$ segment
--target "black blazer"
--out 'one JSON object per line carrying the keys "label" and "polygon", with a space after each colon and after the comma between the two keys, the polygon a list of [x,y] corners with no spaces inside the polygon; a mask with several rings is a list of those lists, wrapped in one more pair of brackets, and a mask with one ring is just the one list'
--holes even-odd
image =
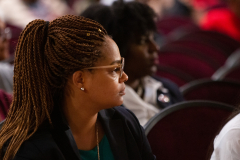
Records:
{"label": "black blazer", "polygon": [[171,100],[167,103],[159,101],[158,99],[156,100],[159,107],[162,108],[162,109],[167,107],[173,104],[178,103],[184,101],[184,99],[180,91],[178,86],[176,84],[169,80],[168,79],[156,76],[153,77],[153,78],[161,82],[166,89],[168,89],[168,93],[164,93],[160,90],[157,90],[157,97],[161,94],[168,96],[170,99]]}
{"label": "black blazer", "polygon": [[[98,115],[110,144],[115,160],[154,160],[156,159],[152,152],[147,139],[145,135],[143,130],[134,114],[132,112],[121,106],[120,106],[109,109],[101,110]],[[15,157],[14,160],[81,160],[78,149],[70,129],[66,124],[59,111],[54,111],[52,115],[52,120],[53,124],[52,126],[46,121],[31,138],[23,143]]]}

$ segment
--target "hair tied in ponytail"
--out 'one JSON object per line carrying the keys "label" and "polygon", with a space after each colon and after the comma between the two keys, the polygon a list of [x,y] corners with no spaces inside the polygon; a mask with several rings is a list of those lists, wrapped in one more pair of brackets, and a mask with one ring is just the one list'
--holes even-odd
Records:
{"label": "hair tied in ponytail", "polygon": [[45,22],[44,31],[44,46],[46,44],[48,32],[49,21],[47,21]]}

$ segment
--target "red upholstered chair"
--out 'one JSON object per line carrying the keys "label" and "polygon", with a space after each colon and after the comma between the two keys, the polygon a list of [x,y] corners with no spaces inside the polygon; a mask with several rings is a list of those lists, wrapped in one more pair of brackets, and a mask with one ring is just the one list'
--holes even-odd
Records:
{"label": "red upholstered chair", "polygon": [[177,69],[178,68],[174,68],[170,66],[162,66],[161,63],[158,67],[158,69],[156,75],[162,77],[166,78],[172,81],[180,87],[181,86],[189,82],[194,80],[195,79],[188,74],[182,71]]}
{"label": "red upholstered chair", "polygon": [[240,81],[240,53],[240,49],[237,49],[236,51],[229,56],[224,65],[217,70],[212,76],[212,79],[215,80],[230,79],[238,81]]}
{"label": "red upholstered chair", "polygon": [[161,66],[170,67],[174,68],[189,75],[195,79],[210,78],[216,71],[218,69],[223,66],[228,57],[236,50],[240,47],[239,42],[223,34],[211,31],[194,31],[189,33],[174,41],[169,42],[160,48],[159,53],[159,62]]}
{"label": "red upholstered chair", "polygon": [[224,66],[231,67],[232,67],[240,63],[240,48],[239,48],[233,52],[228,58],[225,63]]}
{"label": "red upholstered chair", "polygon": [[[189,53],[189,50],[188,48],[184,48],[187,50],[183,50],[182,48],[177,49],[179,50],[171,51],[165,51],[163,46],[159,53],[159,62],[161,65],[162,66],[166,66],[174,68],[179,70],[189,75],[195,79],[205,78],[207,77],[211,77],[214,72],[220,67],[218,64],[214,64],[210,59],[205,56],[199,54],[195,54]],[[198,51],[192,50],[190,52],[196,52]]]}
{"label": "red upholstered chair", "polygon": [[235,64],[235,65],[230,67],[224,66],[220,68],[213,74],[212,79],[217,80],[224,80],[222,79],[229,80],[235,80],[240,82],[240,62],[239,64]]}
{"label": "red upholstered chair", "polygon": [[167,47],[177,49],[181,47],[183,49],[189,49],[189,54],[198,54],[206,57],[208,61],[211,60],[213,64],[214,63],[217,64],[219,67],[223,65],[224,65],[225,61],[227,60],[228,56],[227,57],[223,51],[222,51],[220,47],[214,47],[210,44],[207,44],[202,42],[187,40],[182,39],[184,40],[179,40],[169,43],[170,46]]}
{"label": "red upholstered chair", "polygon": [[222,34],[218,32],[212,31],[206,31],[201,30],[193,32],[192,32],[184,36],[177,40],[181,41],[185,40],[195,42],[200,42],[204,44],[212,46],[213,48],[217,48],[222,51],[225,55],[227,57],[240,47],[240,43],[234,39],[226,35]]}
{"label": "red upholstered chair", "polygon": [[170,35],[172,33],[178,31],[176,30],[181,30],[181,31],[183,34],[188,33],[191,31],[199,29],[197,25],[195,25],[193,21],[189,18],[182,16],[166,16],[158,20],[156,24],[158,32],[166,36]]}
{"label": "red upholstered chair", "polygon": [[227,80],[222,80],[216,81],[209,79],[198,79],[200,80],[196,80],[184,85],[180,89],[185,100],[210,100],[224,103],[235,106],[240,104],[240,82],[233,81]]}
{"label": "red upholstered chair", "polygon": [[10,105],[12,101],[12,97],[11,95],[7,93],[2,90],[0,90],[0,122],[4,119],[6,118]]}
{"label": "red upholstered chair", "polygon": [[211,145],[216,135],[226,120],[231,114],[234,108],[232,106],[216,102],[206,101],[187,101],[170,106],[163,110],[155,116],[144,126],[146,134],[153,152],[159,160],[207,160],[207,158],[211,152]]}

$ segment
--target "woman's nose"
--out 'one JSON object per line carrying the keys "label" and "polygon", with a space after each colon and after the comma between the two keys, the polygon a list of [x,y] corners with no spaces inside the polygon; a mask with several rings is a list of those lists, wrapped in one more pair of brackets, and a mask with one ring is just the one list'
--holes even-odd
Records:
{"label": "woman's nose", "polygon": [[154,52],[158,52],[160,48],[158,44],[153,40],[152,40],[149,47],[151,53]]}
{"label": "woman's nose", "polygon": [[128,75],[123,71],[122,77],[119,79],[120,83],[122,82],[126,82],[128,79]]}

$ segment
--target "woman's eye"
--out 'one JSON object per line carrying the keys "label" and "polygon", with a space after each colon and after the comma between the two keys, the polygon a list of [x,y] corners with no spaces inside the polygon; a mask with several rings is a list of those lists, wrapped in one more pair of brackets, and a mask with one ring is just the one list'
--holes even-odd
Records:
{"label": "woman's eye", "polygon": [[146,39],[145,38],[140,40],[140,44],[145,44],[146,43]]}
{"label": "woman's eye", "polygon": [[115,69],[114,67],[114,72],[116,72],[120,71],[120,67],[116,67]]}
{"label": "woman's eye", "polygon": [[140,44],[146,44],[151,41],[149,40],[151,39],[145,38],[143,38],[140,40]]}

